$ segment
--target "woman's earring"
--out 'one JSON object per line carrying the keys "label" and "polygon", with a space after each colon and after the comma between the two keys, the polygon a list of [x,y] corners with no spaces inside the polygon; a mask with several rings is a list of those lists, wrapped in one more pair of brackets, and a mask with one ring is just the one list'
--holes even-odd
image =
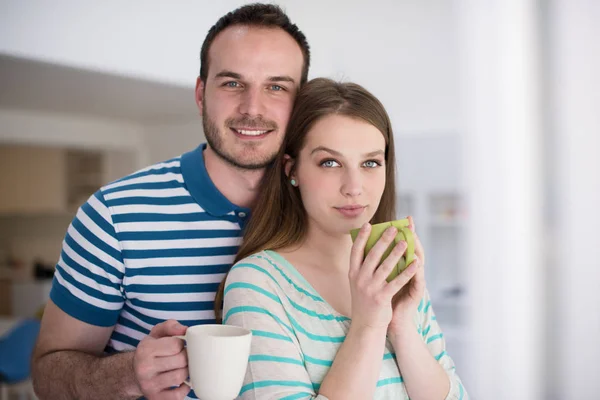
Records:
{"label": "woman's earring", "polygon": [[297,183],[295,179],[291,179],[290,181],[291,185],[295,187],[297,184]]}

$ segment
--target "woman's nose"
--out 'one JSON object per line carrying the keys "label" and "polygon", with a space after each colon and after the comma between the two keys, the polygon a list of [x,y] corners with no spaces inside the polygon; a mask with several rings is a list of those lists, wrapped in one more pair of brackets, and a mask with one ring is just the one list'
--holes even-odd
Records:
{"label": "woman's nose", "polygon": [[343,195],[353,197],[357,196],[362,194],[363,187],[362,178],[359,172],[351,171],[345,172],[345,174],[341,189]]}

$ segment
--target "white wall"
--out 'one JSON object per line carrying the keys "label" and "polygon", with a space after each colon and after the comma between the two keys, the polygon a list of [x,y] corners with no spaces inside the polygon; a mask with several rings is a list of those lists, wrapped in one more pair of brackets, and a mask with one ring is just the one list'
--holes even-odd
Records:
{"label": "white wall", "polygon": [[545,315],[543,265],[541,261],[542,201],[541,147],[539,82],[537,9],[535,0],[497,0],[493,1],[462,0],[460,6],[463,87],[464,154],[467,209],[469,214],[464,260],[468,278],[468,298],[471,339],[467,349],[468,369],[464,372],[469,378],[469,392],[475,399],[504,400],[535,400],[544,398],[543,367],[546,360],[544,350],[546,336],[543,324]]}
{"label": "white wall", "polygon": [[169,159],[196,148],[199,144],[205,142],[205,139],[202,128],[201,118],[199,116],[197,121],[188,122],[177,124],[166,124],[162,125],[156,124],[143,127],[147,151],[147,162],[151,164]]}
{"label": "white wall", "polygon": [[[456,21],[454,17],[454,2],[444,0],[354,1],[339,2],[314,0],[300,1],[284,0],[279,2],[308,37],[312,51],[311,76],[329,76],[356,81],[371,90],[382,99],[392,117],[397,132],[457,132],[457,86]],[[154,0],[83,2],[74,0],[32,1],[7,0],[3,2],[0,14],[0,52],[90,69],[140,77],[193,87],[199,68],[198,55],[202,40],[211,25],[222,15],[244,2],[235,0],[221,1],[187,1],[169,2]]]}
{"label": "white wall", "polygon": [[552,99],[548,114],[548,125],[554,138],[548,163],[553,164],[552,193],[555,197],[549,227],[550,272],[554,275],[549,296],[551,309],[548,316],[547,328],[554,339],[547,350],[552,356],[549,366],[553,373],[551,399],[598,399],[600,391],[598,361],[600,357],[600,260],[600,180],[597,175],[600,170],[600,113],[600,44],[600,3],[592,0],[554,0],[549,15],[549,31],[554,45],[549,54]]}
{"label": "white wall", "polygon": [[462,190],[462,136],[457,134],[449,134],[445,132],[436,134],[396,135],[394,140],[398,182],[397,189],[404,192],[419,191],[434,192],[457,192]]}

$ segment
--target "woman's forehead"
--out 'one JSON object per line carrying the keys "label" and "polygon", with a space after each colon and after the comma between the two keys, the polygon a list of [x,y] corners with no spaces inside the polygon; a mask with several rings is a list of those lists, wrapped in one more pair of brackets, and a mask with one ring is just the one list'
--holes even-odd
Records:
{"label": "woman's forehead", "polygon": [[318,120],[308,132],[305,142],[304,150],[311,152],[321,147],[334,150],[340,153],[368,153],[385,149],[385,139],[380,131],[374,126],[366,121],[348,116],[335,114],[326,116]]}

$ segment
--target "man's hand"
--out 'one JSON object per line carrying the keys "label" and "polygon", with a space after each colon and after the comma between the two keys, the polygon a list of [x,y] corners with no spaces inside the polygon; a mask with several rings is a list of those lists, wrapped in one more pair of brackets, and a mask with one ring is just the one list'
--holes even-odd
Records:
{"label": "man's hand", "polygon": [[187,327],[174,320],[169,320],[155,326],[147,337],[139,343],[134,355],[133,364],[137,382],[144,396],[150,400],[161,399],[183,399],[191,389],[183,382],[188,377],[187,354],[182,340],[173,336],[185,334]]}

